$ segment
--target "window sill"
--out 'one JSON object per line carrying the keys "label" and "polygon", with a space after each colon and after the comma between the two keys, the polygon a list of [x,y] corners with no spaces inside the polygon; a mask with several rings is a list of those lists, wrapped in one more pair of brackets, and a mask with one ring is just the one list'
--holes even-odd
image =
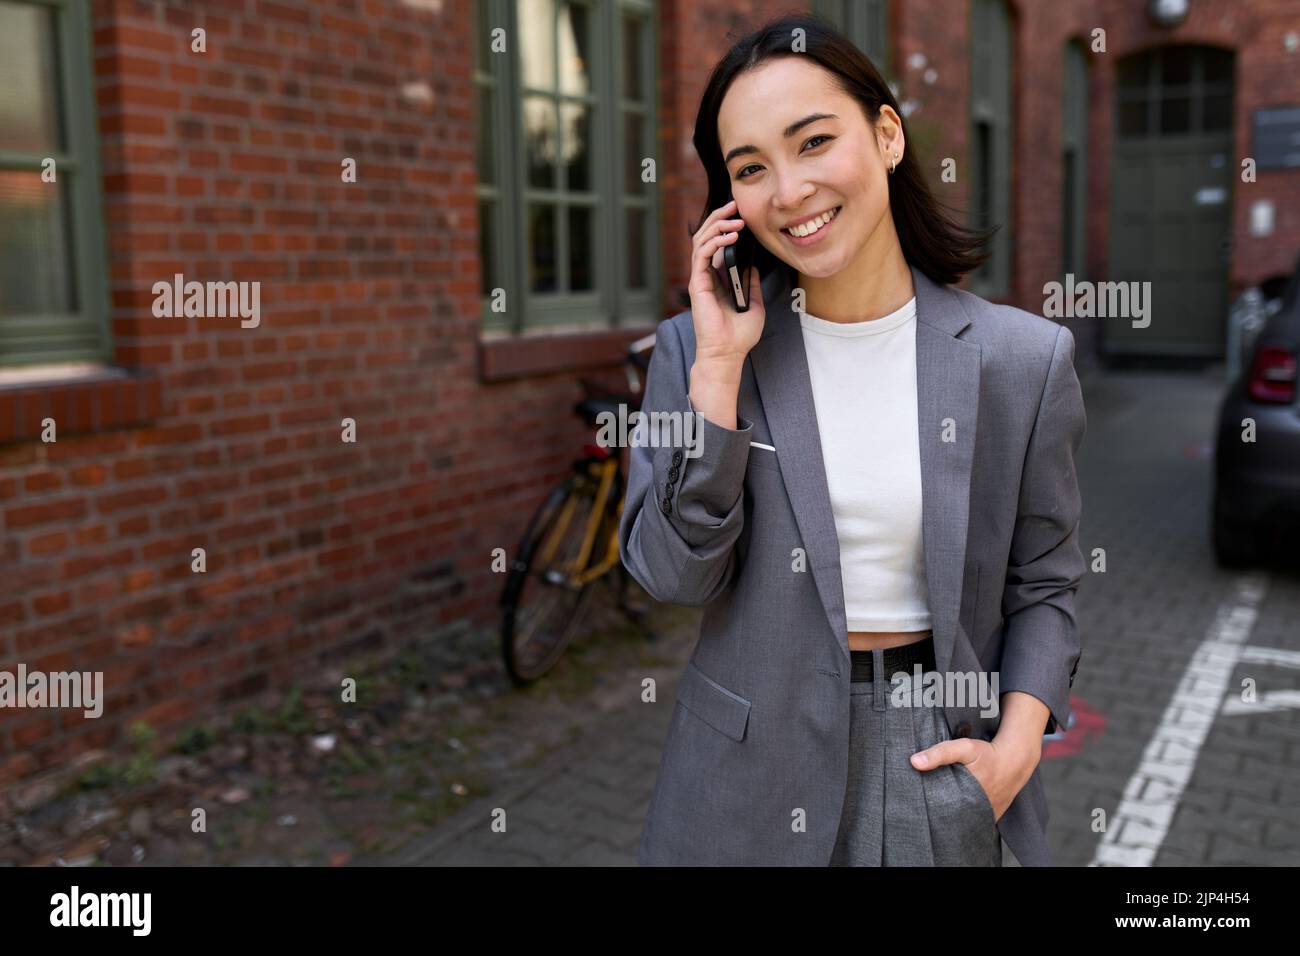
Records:
{"label": "window sill", "polygon": [[530,376],[570,372],[619,364],[626,359],[628,346],[634,341],[655,330],[657,324],[646,324],[640,326],[582,333],[531,335],[517,335],[492,339],[480,339],[478,343],[479,381],[494,382]]}
{"label": "window sill", "polygon": [[161,413],[161,383],[155,373],[111,367],[105,367],[88,373],[62,377],[34,379],[23,378],[0,386],[0,444],[39,439],[43,430],[42,421],[47,418],[55,420],[58,437],[147,424],[155,420]]}

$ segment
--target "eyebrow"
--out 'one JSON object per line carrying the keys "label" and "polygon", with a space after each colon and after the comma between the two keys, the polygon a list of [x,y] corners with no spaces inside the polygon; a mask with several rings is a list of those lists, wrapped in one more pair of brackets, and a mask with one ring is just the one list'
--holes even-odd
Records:
{"label": "eyebrow", "polygon": [[[789,138],[793,136],[801,129],[810,124],[823,119],[837,119],[837,114],[813,113],[787,126],[783,132],[784,138]],[[729,164],[732,159],[740,155],[758,152],[758,148],[750,144],[736,147],[729,151],[724,159],[724,165]]]}

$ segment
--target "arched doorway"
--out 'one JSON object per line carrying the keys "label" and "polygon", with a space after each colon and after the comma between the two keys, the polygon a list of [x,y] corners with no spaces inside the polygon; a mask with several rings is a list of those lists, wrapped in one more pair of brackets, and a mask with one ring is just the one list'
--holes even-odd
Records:
{"label": "arched doorway", "polygon": [[1224,352],[1228,270],[1231,245],[1231,210],[1235,165],[1232,145],[1233,53],[1206,46],[1176,45],[1133,54],[1120,61],[1116,87],[1115,144],[1111,173],[1109,280],[1124,282],[1150,282],[1149,326],[1138,328],[1122,317],[1102,320],[1102,349],[1108,355],[1221,356]]}

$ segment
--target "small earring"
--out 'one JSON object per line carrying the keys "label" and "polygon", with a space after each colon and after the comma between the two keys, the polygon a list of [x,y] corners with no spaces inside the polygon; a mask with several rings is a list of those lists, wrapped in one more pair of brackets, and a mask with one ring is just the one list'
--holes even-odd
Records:
{"label": "small earring", "polygon": [[890,172],[893,173],[897,164],[898,154],[896,151],[893,155],[893,160],[891,163]]}

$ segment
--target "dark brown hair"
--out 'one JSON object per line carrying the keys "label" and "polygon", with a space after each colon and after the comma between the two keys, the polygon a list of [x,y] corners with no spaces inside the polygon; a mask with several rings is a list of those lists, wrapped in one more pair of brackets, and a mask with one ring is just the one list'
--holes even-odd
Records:
{"label": "dark brown hair", "polygon": [[[724,163],[717,128],[718,112],[729,86],[739,74],[777,56],[806,56],[829,72],[845,93],[857,100],[870,123],[874,126],[885,103],[897,113],[907,136],[906,122],[890,88],[866,55],[833,26],[815,15],[795,14],[774,19],[737,41],[715,65],[702,96],[695,125],[694,145],[707,174],[708,194],[701,217],[689,231],[692,237],[712,211],[726,203],[732,195],[729,173]],[[893,173],[887,177],[891,212],[904,258],[938,284],[954,284],[987,259],[991,251],[984,247],[997,228],[983,231],[961,225],[950,208],[937,201],[924,178],[911,142]],[[756,263],[762,278],[781,268],[792,287],[797,279],[795,270],[756,241]],[[791,51],[795,29],[804,30],[805,53]]]}

